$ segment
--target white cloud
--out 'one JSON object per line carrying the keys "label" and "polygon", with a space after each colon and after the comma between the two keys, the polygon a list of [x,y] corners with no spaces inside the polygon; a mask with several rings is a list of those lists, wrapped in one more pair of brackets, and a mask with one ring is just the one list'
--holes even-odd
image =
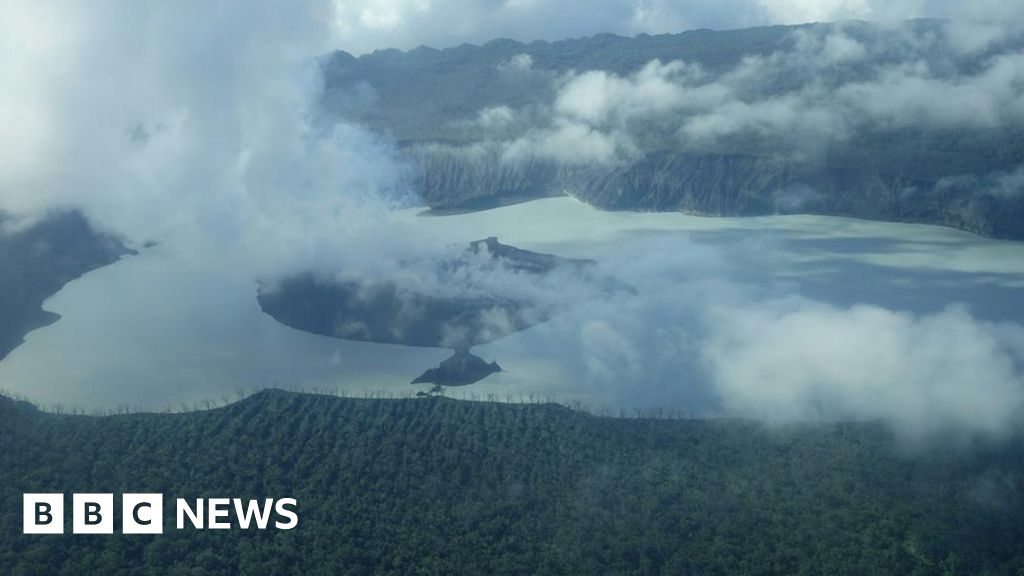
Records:
{"label": "white cloud", "polygon": [[946,177],[939,180],[936,187],[941,190],[959,189],[967,193],[977,193],[981,192],[1001,198],[1012,198],[1024,195],[1024,164],[1013,170],[1005,171],[998,171],[986,174],[970,174]]}
{"label": "white cloud", "polygon": [[936,77],[924,63],[917,62],[883,69],[875,81],[853,83],[840,87],[836,92],[837,99],[849,109],[862,113],[868,118],[890,126],[976,127],[988,128],[1024,122],[1024,53],[1010,53],[993,58],[979,74],[948,78]]}
{"label": "white cloud", "polygon": [[0,76],[16,79],[0,88],[0,114],[17,118],[0,133],[0,162],[0,207],[22,215],[39,213],[54,206],[79,207],[97,224],[138,241],[154,238],[193,248],[197,254],[227,254],[234,265],[251,267],[254,274],[349,255],[360,260],[358,242],[395,244],[381,227],[389,200],[404,192],[404,169],[381,139],[351,125],[322,126],[312,123],[307,104],[319,89],[318,73],[311,59],[331,48],[328,3],[312,1],[285,6],[270,2],[216,4],[195,2],[156,7],[112,1],[86,7],[75,2],[6,4],[0,23]]}
{"label": "white cloud", "polygon": [[908,444],[951,443],[1004,439],[1024,432],[1024,329],[1019,323],[985,321],[958,304],[921,313],[886,308],[880,304],[834,304],[797,295],[801,289],[792,285],[772,286],[758,274],[746,277],[751,268],[774,268],[766,254],[783,248],[766,248],[767,235],[736,243],[702,241],[697,234],[637,237],[621,242],[602,259],[602,266],[637,289],[612,295],[581,297],[579,281],[567,277],[557,285],[572,295],[577,308],[533,329],[520,340],[527,356],[553,357],[568,368],[579,393],[605,399],[613,406],[681,408],[702,415],[713,414],[774,422],[880,420]]}
{"label": "white cloud", "polygon": [[772,21],[789,23],[818,22],[857,19],[868,19],[875,15],[875,10],[870,0],[756,0],[766,11],[768,16]]}
{"label": "white cloud", "polygon": [[528,72],[532,69],[533,63],[532,57],[528,54],[523,53],[515,56],[503,63],[499,65],[499,70],[519,72]]}
{"label": "white cloud", "polygon": [[[703,355],[711,365],[714,382],[729,412],[767,420],[846,419],[884,419],[893,423],[912,440],[952,430],[965,435],[1000,435],[1015,429],[1024,409],[1024,381],[1020,372],[1024,357],[1020,344],[1024,329],[1019,326],[1001,326],[975,321],[963,308],[951,307],[940,313],[918,317],[865,305],[841,309],[813,302],[797,300],[781,302],[762,302],[738,308],[719,308],[712,316],[712,337],[704,344]],[[1012,331],[1014,339],[1004,337],[1003,331]]]}
{"label": "white cloud", "polygon": [[590,71],[578,75],[570,74],[557,95],[554,105],[556,113],[597,126],[614,121],[624,121],[672,112],[684,105],[687,96],[683,84],[689,79],[700,74],[699,68],[686,66],[682,61],[676,61],[665,64],[658,60],[653,60],[628,79],[602,71]]}
{"label": "white cloud", "polygon": [[571,72],[556,81],[559,87],[553,102],[548,107],[545,127],[529,129],[523,136],[505,143],[504,160],[515,161],[538,158],[569,164],[615,164],[638,156],[639,150],[632,132],[632,124],[663,116],[685,107],[695,105],[702,97],[702,90],[689,91],[684,84],[701,75],[700,69],[680,62],[663,63],[655,59],[629,77],[623,77],[603,71]]}
{"label": "white cloud", "polygon": [[482,129],[487,131],[505,129],[515,120],[515,115],[513,110],[506,106],[498,106],[484,109],[480,111],[476,120],[476,124]]}
{"label": "white cloud", "polygon": [[921,33],[908,24],[881,29],[874,40],[855,39],[852,24],[825,30],[797,30],[790,36],[789,47],[767,55],[748,56],[724,73],[710,74],[691,62],[653,60],[632,74],[620,75],[605,70],[571,71],[551,80],[553,96],[518,111],[505,106],[480,111],[481,138],[495,140],[507,148],[506,159],[538,158],[568,163],[622,164],[638,157],[642,146],[712,148],[726,138],[756,136],[770,143],[778,153],[805,159],[828,149],[831,142],[841,142],[860,131],[870,129],[979,130],[1024,125],[1024,52],[1012,48],[966,65],[961,48],[951,37],[953,26]]}
{"label": "white cloud", "polygon": [[562,120],[557,120],[552,127],[538,130],[531,130],[525,135],[507,144],[503,149],[502,161],[515,163],[538,159],[552,160],[559,163],[568,165],[587,164],[611,165],[620,162],[623,158],[632,157],[637,154],[637,149],[627,135],[604,132],[585,123]]}
{"label": "white cloud", "polygon": [[633,342],[621,334],[606,321],[593,320],[583,324],[580,329],[581,351],[585,360],[585,378],[608,387],[626,386],[644,376],[642,354],[635,349]]}

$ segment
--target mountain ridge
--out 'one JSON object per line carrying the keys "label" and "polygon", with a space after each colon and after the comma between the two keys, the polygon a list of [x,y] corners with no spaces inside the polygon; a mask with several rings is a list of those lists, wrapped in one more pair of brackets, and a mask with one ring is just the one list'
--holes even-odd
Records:
{"label": "mountain ridge", "polygon": [[[921,18],[893,28],[856,21],[627,37],[606,34],[562,41],[525,43],[507,39],[443,49],[385,50],[357,57],[340,52],[322,59],[324,85],[319,104],[323,117],[355,122],[395,143],[400,159],[412,167],[411,185],[429,207],[441,210],[498,205],[510,201],[569,193],[598,208],[609,210],[669,211],[728,216],[805,213],[944,225],[995,238],[1024,240],[1024,190],[1019,183],[1007,194],[998,182],[1024,179],[1024,125],[1016,123],[966,127],[912,123],[890,125],[867,118],[846,136],[740,132],[707,144],[682,143],[672,128],[690,117],[682,113],[611,128],[583,125],[604,146],[623,129],[629,130],[637,151],[613,161],[576,162],[540,155],[544,149],[535,140],[580,118],[560,115],[562,88],[593,70],[615,90],[624,90],[651,61],[699,66],[689,88],[713,85],[750,63],[783,70],[736,87],[750,105],[787,97],[819,84],[837,89],[886,81],[885,70],[915,64],[930,70],[929,78],[954,84],[982,73],[993,58],[1024,51],[1024,38],[1011,38],[969,55],[952,48],[948,21]],[[808,68],[799,59],[819,57],[800,43],[824,42],[834,36],[865,51],[860,60]],[[810,201],[776,202],[777,196],[792,198],[791,187],[809,190]],[[573,146],[553,147],[551,154],[572,155]],[[850,186],[836,185],[835,175],[846,173]],[[590,97],[600,99],[599,84],[588,88]],[[642,185],[656,183],[657,193]]]}

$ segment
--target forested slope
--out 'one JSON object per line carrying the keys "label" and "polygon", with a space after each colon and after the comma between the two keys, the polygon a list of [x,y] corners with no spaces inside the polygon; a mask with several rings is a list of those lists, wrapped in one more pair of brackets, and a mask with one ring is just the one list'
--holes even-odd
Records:
{"label": "forested slope", "polygon": [[381,50],[358,57],[339,51],[323,58],[324,89],[320,102],[327,117],[357,122],[393,140],[412,169],[412,184],[429,206],[441,209],[473,209],[566,192],[607,210],[676,211],[718,216],[811,213],[947,225],[991,237],[1024,239],[1024,111],[1020,106],[1024,38],[1017,34],[975,50],[962,50],[948,21],[916,20],[897,25],[845,22],[625,37],[608,34],[559,41],[522,43],[506,39],[445,49]]}
{"label": "forested slope", "polygon": [[28,332],[55,322],[60,316],[42,309],[43,302],[58,291],[68,282],[92,270],[115,262],[122,256],[131,252],[118,238],[94,230],[81,214],[75,211],[55,212],[26,228],[3,230],[5,215],[0,209],[0,360],[21,343]]}
{"label": "forested slope", "polygon": [[[741,421],[600,418],[555,405],[513,405],[432,398],[411,400],[347,399],[268,390],[221,409],[179,414],[131,414],[102,417],[54,415],[0,396],[0,573],[9,574],[876,574],[1018,573],[1024,565],[1024,516],[1021,499],[1024,453],[1019,446],[962,453],[905,454],[896,448],[882,426],[874,424],[807,425],[772,429]],[[160,492],[165,494],[165,534],[150,536],[21,536],[21,493],[46,492]],[[173,530],[173,497],[298,498],[299,526],[293,530]]]}

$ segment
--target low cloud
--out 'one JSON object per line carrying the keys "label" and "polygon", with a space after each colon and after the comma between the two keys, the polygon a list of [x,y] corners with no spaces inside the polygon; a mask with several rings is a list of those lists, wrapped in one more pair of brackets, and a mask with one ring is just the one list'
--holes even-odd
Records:
{"label": "low cloud", "polygon": [[[567,165],[588,164],[620,165],[638,159],[645,149],[681,148],[715,150],[753,139],[780,155],[813,160],[832,146],[868,132],[911,130],[918,134],[951,130],[988,131],[1024,126],[1024,54],[1018,45],[994,46],[988,41],[989,53],[963,52],[956,23],[922,25],[912,23],[870,28],[852,22],[824,28],[796,30],[788,38],[788,47],[768,55],[748,56],[730,70],[712,75],[694,62],[652,60],[632,74],[622,75],[602,70],[574,71],[550,78],[551,97],[518,109],[500,105],[480,111],[474,136],[506,149],[505,161],[548,160]],[[523,72],[541,78],[551,72],[530,68]]]}
{"label": "low cloud", "polygon": [[762,302],[738,308],[720,308],[711,313],[712,334],[702,347],[702,356],[710,364],[712,377],[727,413],[774,421],[882,419],[892,423],[908,440],[920,440],[951,432],[959,438],[975,435],[998,437],[1016,429],[1024,412],[1024,347],[1024,327],[977,322],[963,307],[951,307],[940,313],[918,316],[866,305],[843,309],[804,299]]}
{"label": "low cloud", "polygon": [[637,132],[644,128],[650,129],[652,120],[675,114],[693,105],[704,96],[705,91],[689,89],[689,85],[703,75],[699,68],[679,62],[663,63],[655,59],[628,78],[603,71],[571,72],[555,81],[558,87],[554,100],[545,110],[547,127],[530,129],[519,139],[504,143],[506,161],[519,161],[535,158],[550,160],[566,164],[613,164],[637,158],[641,153]]}
{"label": "low cloud", "polygon": [[501,71],[523,73],[531,71],[533,64],[532,57],[528,54],[522,53],[515,56],[499,65],[499,70]]}
{"label": "low cloud", "polygon": [[628,158],[635,157],[639,152],[627,134],[619,132],[607,132],[583,122],[560,120],[548,128],[537,130],[529,130],[526,134],[504,146],[501,159],[505,162],[520,162],[536,159],[551,160],[564,165],[590,164],[612,165]]}
{"label": "low cloud", "polygon": [[998,171],[986,174],[976,175],[961,175],[948,177],[938,180],[937,189],[944,192],[954,191],[962,191],[966,193],[982,193],[1002,199],[1018,198],[1024,195],[1024,165],[1010,171]]}
{"label": "low cloud", "polygon": [[504,349],[526,358],[554,358],[568,369],[572,383],[563,385],[575,393],[612,407],[669,408],[693,414],[751,418],[765,422],[881,421],[909,446],[968,445],[977,440],[997,441],[1018,437],[1024,430],[1024,327],[1017,321],[983,321],[963,305],[949,304],[935,311],[915,312],[891,306],[891,302],[848,304],[801,296],[800,284],[779,282],[777,276],[747,273],[776,266],[763,260],[773,249],[765,247],[764,238],[713,245],[688,239],[684,234],[660,237],[622,242],[602,260],[602,266],[635,287],[637,291],[580,297],[582,286],[568,278],[560,284],[563,294],[573,294],[578,306],[503,345],[484,350],[499,357]]}
{"label": "low cloud", "polygon": [[0,72],[7,79],[0,93],[0,114],[5,124],[0,146],[9,153],[0,158],[0,208],[28,220],[56,207],[81,209],[94,224],[138,242],[154,239],[201,257],[216,258],[260,276],[306,267],[368,266],[409,242],[387,227],[389,208],[409,200],[408,169],[385,139],[348,123],[324,123],[311,112],[322,83],[315,58],[333,48],[329,3],[312,0],[293,5],[230,3],[213,6],[197,1],[155,8],[122,1],[87,7],[71,2],[43,5],[15,1],[0,20]]}

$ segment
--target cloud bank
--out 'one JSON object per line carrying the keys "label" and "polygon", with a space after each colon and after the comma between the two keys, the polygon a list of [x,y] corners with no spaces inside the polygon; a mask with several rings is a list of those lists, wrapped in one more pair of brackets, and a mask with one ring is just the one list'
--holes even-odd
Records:
{"label": "cloud bank", "polygon": [[[520,343],[526,356],[554,356],[571,365],[570,377],[580,379],[579,391],[613,407],[674,408],[693,414],[744,417],[768,422],[874,420],[885,422],[907,445],[969,445],[976,440],[999,441],[1024,433],[1024,329],[1019,316],[1004,320],[983,320],[963,305],[929,301],[932,310],[914,312],[892,304],[902,295],[914,294],[917,280],[888,289],[888,297],[868,303],[858,297],[851,303],[805,296],[803,283],[779,283],[768,255],[775,251],[753,240],[711,244],[675,235],[663,238],[622,242],[601,264],[636,287],[636,294],[617,294],[604,298],[588,298],[575,310],[535,328]],[[564,282],[564,293],[580,293],[574,283]],[[839,282],[855,281],[844,272]],[[827,267],[844,266],[831,259]]]}
{"label": "cloud bank", "polygon": [[3,116],[0,207],[27,218],[57,206],[81,209],[95,224],[136,241],[159,240],[196,254],[215,254],[233,265],[249,267],[254,274],[270,273],[284,266],[310,266],[335,258],[340,250],[357,260],[362,252],[351,244],[364,243],[386,252],[395,235],[378,230],[390,206],[406,195],[405,170],[386,142],[362,129],[343,123],[322,124],[310,115],[308,103],[318,92],[320,79],[314,58],[333,47],[329,3],[313,1],[283,4],[274,2],[209,4],[193,2],[157,7],[110,1],[88,6],[72,3],[8,2],[0,26],[0,67],[6,80],[0,94],[0,112]]}
{"label": "cloud bank", "polygon": [[1024,400],[1024,347],[1024,328],[1014,324],[1003,325],[978,322],[962,307],[951,307],[939,313],[917,316],[863,304],[845,309],[797,299],[789,301],[762,302],[755,306],[716,310],[711,319],[717,327],[702,349],[727,412],[772,420],[885,419],[912,441],[952,431],[999,437],[1018,427]]}

